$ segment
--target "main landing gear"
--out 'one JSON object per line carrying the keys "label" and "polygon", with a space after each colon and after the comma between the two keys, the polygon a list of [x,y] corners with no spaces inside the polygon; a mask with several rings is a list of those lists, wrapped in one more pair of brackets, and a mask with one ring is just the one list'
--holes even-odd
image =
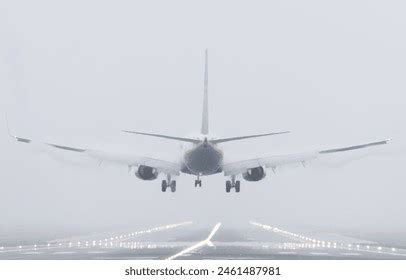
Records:
{"label": "main landing gear", "polygon": [[196,186],[202,187],[202,181],[200,179],[200,175],[198,175],[197,179],[195,181],[195,187],[198,187]]}
{"label": "main landing gear", "polygon": [[171,180],[171,176],[168,175],[167,178],[167,180],[162,180],[162,192],[166,192],[166,191],[168,187],[171,189],[171,192],[175,192],[176,190],[176,182],[175,180]]}
{"label": "main landing gear", "polygon": [[240,182],[238,179],[236,182],[235,177],[236,176],[232,176],[231,179],[231,181],[229,180],[226,181],[226,192],[229,193],[233,187],[234,189],[235,187],[235,192],[239,193],[240,191]]}

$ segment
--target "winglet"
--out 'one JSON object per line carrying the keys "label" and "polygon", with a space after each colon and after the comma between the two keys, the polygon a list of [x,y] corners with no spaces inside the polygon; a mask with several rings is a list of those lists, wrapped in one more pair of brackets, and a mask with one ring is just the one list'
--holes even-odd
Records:
{"label": "winglet", "polygon": [[9,126],[7,115],[6,113],[5,115],[5,119],[7,131],[9,136],[20,142],[29,143],[31,143],[31,139],[23,138],[17,136],[11,133]]}
{"label": "winglet", "polygon": [[7,131],[9,136],[13,138],[16,138],[16,136],[11,134],[10,127],[9,129],[9,124],[7,114],[5,114],[5,120]]}

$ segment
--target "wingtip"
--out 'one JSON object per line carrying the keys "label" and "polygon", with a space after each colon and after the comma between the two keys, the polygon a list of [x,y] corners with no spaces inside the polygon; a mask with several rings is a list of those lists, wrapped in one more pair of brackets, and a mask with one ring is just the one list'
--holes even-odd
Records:
{"label": "wingtip", "polygon": [[7,132],[9,136],[15,139],[17,137],[11,133],[8,120],[7,114],[5,114],[5,121]]}
{"label": "wingtip", "polygon": [[280,131],[282,132],[270,133],[270,135],[275,134],[287,134],[292,132],[290,131]]}

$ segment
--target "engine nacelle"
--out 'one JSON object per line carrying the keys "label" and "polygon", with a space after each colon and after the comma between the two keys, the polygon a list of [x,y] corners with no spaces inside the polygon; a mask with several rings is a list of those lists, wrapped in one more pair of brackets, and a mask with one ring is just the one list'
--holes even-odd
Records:
{"label": "engine nacelle", "polygon": [[139,179],[146,180],[153,180],[157,178],[159,174],[158,170],[154,168],[148,166],[140,165],[135,173],[135,174]]}
{"label": "engine nacelle", "polygon": [[263,167],[255,167],[257,168],[253,168],[246,170],[248,171],[242,174],[242,175],[245,180],[250,181],[259,181],[263,179],[266,175],[266,173]]}

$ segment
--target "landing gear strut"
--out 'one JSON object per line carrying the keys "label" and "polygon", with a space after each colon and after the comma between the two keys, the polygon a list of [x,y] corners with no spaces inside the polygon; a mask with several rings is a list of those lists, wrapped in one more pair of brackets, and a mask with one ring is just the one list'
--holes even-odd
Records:
{"label": "landing gear strut", "polygon": [[200,179],[200,175],[198,175],[196,180],[195,181],[195,187],[199,186],[200,188],[202,185],[202,181]]}
{"label": "landing gear strut", "polygon": [[166,192],[166,190],[169,186],[171,190],[171,192],[175,192],[176,190],[176,182],[175,180],[171,180],[171,176],[169,174],[167,177],[167,180],[162,180],[162,192]]}
{"label": "landing gear strut", "polygon": [[238,194],[240,191],[240,182],[238,179],[236,182],[235,177],[236,176],[232,176],[231,179],[231,181],[229,180],[226,181],[226,192],[229,193],[233,187],[234,189],[235,187],[235,190]]}

